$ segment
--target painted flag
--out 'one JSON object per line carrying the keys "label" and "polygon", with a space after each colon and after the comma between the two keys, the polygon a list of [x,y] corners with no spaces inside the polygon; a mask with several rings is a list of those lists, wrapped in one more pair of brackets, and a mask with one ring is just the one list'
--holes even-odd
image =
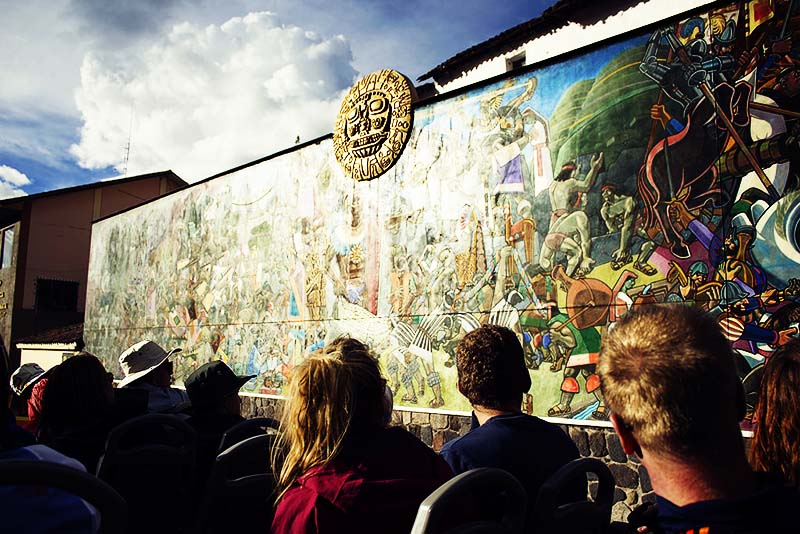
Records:
{"label": "painted flag", "polygon": [[749,20],[747,35],[748,37],[762,24],[774,17],[774,13],[771,0],[753,0],[748,3],[748,22]]}
{"label": "painted flag", "polygon": [[517,156],[500,168],[499,172],[501,179],[495,188],[493,194],[504,193],[524,193],[524,188],[522,170],[522,160],[521,156]]}
{"label": "painted flag", "polygon": [[496,148],[493,154],[493,166],[500,179],[494,189],[493,194],[504,193],[524,193],[522,161],[520,149],[517,143],[511,143],[511,144]]}
{"label": "painted flag", "polygon": [[729,342],[734,342],[741,338],[744,331],[744,323],[739,319],[730,315],[726,315],[717,320],[724,335]]}

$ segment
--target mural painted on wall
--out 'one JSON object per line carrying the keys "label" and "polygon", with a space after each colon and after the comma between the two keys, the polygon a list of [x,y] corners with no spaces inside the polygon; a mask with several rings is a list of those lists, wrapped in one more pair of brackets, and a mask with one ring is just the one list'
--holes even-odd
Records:
{"label": "mural painted on wall", "polygon": [[400,406],[426,409],[469,410],[457,391],[453,349],[464,334],[484,323],[502,324],[519,333],[534,386],[524,402],[529,413],[577,420],[608,419],[595,370],[601,336],[623,316],[641,306],[669,301],[701,306],[715,316],[735,348],[741,377],[752,401],[761,366],[775,348],[797,334],[800,248],[800,191],[798,187],[800,59],[796,36],[798,18],[786,2],[761,0],[717,9],[559,63],[417,109],[409,143],[398,164],[377,180],[358,183],[342,175],[329,139],[204,183],[94,225],[85,333],[88,346],[115,369],[117,356],[127,345],[146,337],[184,350],[177,361],[179,378],[213,357],[227,361],[237,372],[259,374],[243,390],[280,395],[294,364],[335,336],[348,333],[372,344]]}

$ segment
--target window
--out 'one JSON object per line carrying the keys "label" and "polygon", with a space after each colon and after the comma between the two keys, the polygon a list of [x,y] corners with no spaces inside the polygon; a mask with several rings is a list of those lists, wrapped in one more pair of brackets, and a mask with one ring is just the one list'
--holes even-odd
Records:
{"label": "window", "polygon": [[14,226],[6,228],[2,232],[2,250],[0,253],[0,268],[4,269],[11,266],[13,254],[14,234]]}
{"label": "window", "polygon": [[515,70],[521,68],[525,65],[525,61],[526,59],[524,51],[523,53],[516,55],[511,58],[507,59],[507,71]]}
{"label": "window", "polygon": [[36,287],[35,306],[37,310],[48,311],[76,311],[78,299],[78,282],[46,279],[38,278],[36,282]]}

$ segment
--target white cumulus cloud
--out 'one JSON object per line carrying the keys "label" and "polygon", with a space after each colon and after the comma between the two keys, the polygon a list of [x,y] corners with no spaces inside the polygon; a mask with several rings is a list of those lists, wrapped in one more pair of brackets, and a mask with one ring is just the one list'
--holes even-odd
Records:
{"label": "white cumulus cloud", "polygon": [[31,184],[30,179],[23,173],[12,167],[5,165],[0,165],[0,179],[13,185],[19,186]]}
{"label": "white cumulus cloud", "polygon": [[137,50],[126,49],[125,54],[87,53],[81,67],[81,86],[76,93],[76,103],[84,121],[79,142],[70,147],[72,153],[84,168],[114,167],[119,171],[125,170],[125,158],[130,137],[127,175],[170,168],[190,183],[290,146],[298,135],[303,141],[331,132],[342,96],[356,78],[349,41],[340,36],[324,38],[296,26],[284,25],[272,13],[260,12],[233,18],[220,25],[199,26],[189,23],[178,24],[160,41]]}
{"label": "white cumulus cloud", "polygon": [[26,185],[31,183],[30,179],[23,173],[12,167],[5,165],[0,165],[0,199],[22,196],[27,194],[18,187]]}

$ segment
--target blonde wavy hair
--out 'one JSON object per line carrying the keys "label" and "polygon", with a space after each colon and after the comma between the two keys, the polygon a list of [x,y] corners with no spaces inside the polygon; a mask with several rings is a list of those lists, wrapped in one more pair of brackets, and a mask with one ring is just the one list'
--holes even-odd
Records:
{"label": "blonde wavy hair", "polygon": [[314,467],[327,464],[337,457],[350,436],[376,430],[383,425],[385,380],[381,376],[377,361],[367,345],[353,338],[341,337],[315,352],[292,370],[282,417],[280,437],[271,457],[274,472],[278,473],[275,504],[302,474]]}

